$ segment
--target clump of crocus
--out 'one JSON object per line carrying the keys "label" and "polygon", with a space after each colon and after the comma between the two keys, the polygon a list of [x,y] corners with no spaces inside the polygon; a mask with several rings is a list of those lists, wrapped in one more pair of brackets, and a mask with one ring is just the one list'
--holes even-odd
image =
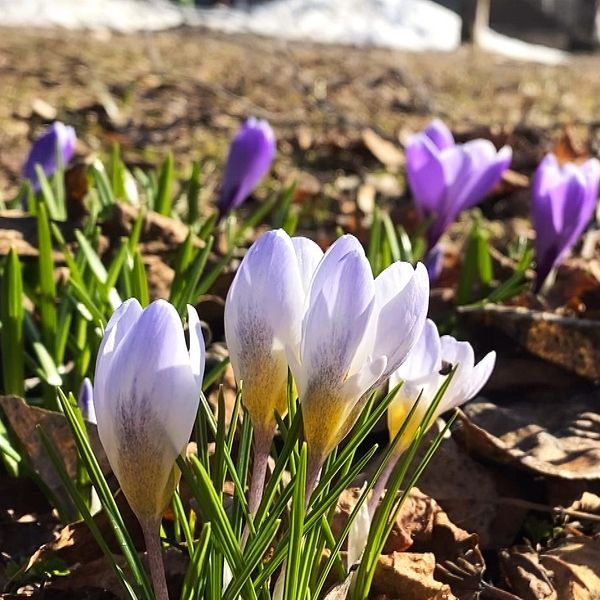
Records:
{"label": "clump of crocus", "polygon": [[476,139],[463,144],[456,144],[451,133],[444,123],[436,119],[423,131],[411,137],[406,148],[406,167],[408,180],[418,212],[423,220],[428,222],[427,237],[429,249],[433,248],[450,224],[455,221],[460,212],[481,202],[497,183],[511,162],[512,152],[510,148],[505,146],[498,152],[490,140]]}
{"label": "clump of crocus", "polygon": [[536,231],[535,252],[536,256],[536,277],[535,290],[539,291],[552,269],[557,266],[565,255],[577,241],[592,217],[598,196],[600,176],[600,162],[596,159],[591,159],[579,166],[569,163],[560,166],[554,154],[548,154],[540,164],[534,176],[532,195],[532,215],[534,227]]}
{"label": "clump of crocus", "polygon": [[308,449],[307,489],[310,495],[324,460],[347,434],[356,421],[369,391],[383,381],[402,363],[421,332],[427,313],[429,289],[427,271],[421,263],[415,269],[409,263],[395,262],[374,279],[370,265],[359,242],[353,236],[347,235],[338,239],[329,249],[319,264],[310,282],[302,325],[300,345],[288,345],[288,361],[298,389],[303,418],[303,430]]}
{"label": "clump of crocus", "polygon": [[107,326],[98,354],[93,394],[99,435],[112,469],[130,506],[138,518],[144,534],[156,598],[164,600],[168,597],[160,546],[159,529],[162,515],[178,482],[180,474],[174,463],[188,443],[197,412],[205,360],[204,342],[198,315],[192,307],[188,307],[189,350],[180,318],[174,307],[166,301],[157,300],[143,310],[137,300],[131,299],[122,304],[112,316]]}
{"label": "clump of crocus", "polygon": [[306,288],[323,253],[315,243],[305,238],[290,238],[283,230],[265,232],[252,246],[244,257],[228,293],[225,309],[225,332],[232,365],[237,381],[242,383],[242,400],[252,422],[254,431],[254,461],[249,502],[250,512],[253,516],[258,508],[263,488],[270,448],[276,428],[275,412],[283,416],[287,413],[287,391],[288,367],[285,346],[298,344]]}
{"label": "clump of crocus", "polygon": [[225,169],[217,205],[221,217],[244,202],[267,173],[274,157],[276,149],[276,143],[274,134],[268,122],[249,117],[244,123],[231,143]]}
{"label": "clump of crocus", "polygon": [[375,487],[370,504],[372,514],[390,475],[401,454],[411,443],[438,391],[451,372],[455,369],[450,382],[430,421],[425,425],[429,427],[440,414],[459,406],[475,396],[487,382],[494,368],[496,355],[494,351],[489,353],[476,365],[473,349],[468,342],[458,341],[452,336],[446,335],[440,337],[435,323],[428,319],[420,337],[403,364],[390,375],[390,387],[403,383],[388,408],[388,428],[391,441],[396,438],[415,403],[419,399],[410,421],[406,426],[395,448],[395,453]]}
{"label": "clump of crocus", "polygon": [[34,191],[40,191],[40,183],[36,169],[36,164],[41,167],[46,177],[50,177],[61,165],[66,166],[74,154],[77,138],[73,127],[64,125],[62,122],[56,121],[49,126],[40,137],[36,139],[31,148],[23,169],[23,174],[32,184]]}

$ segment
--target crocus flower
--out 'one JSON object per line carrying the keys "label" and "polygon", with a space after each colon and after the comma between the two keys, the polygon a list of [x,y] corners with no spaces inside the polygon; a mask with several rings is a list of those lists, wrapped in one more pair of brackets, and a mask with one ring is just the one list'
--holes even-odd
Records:
{"label": "crocus flower", "polygon": [[424,263],[428,273],[430,284],[434,284],[439,278],[443,270],[444,264],[444,252],[442,246],[439,244],[429,250],[429,251],[424,258]]}
{"label": "crocus flower", "polygon": [[395,262],[374,279],[369,263],[359,242],[353,236],[347,235],[338,239],[329,249],[317,267],[308,288],[305,313],[303,318],[300,345],[288,345],[288,361],[297,386],[302,409],[304,434],[309,454],[309,481],[317,476],[322,462],[353,426],[367,394],[401,364],[420,334],[427,312],[429,288],[426,269],[421,263],[414,269],[409,263]]}
{"label": "crocus flower", "polygon": [[78,397],[78,405],[85,420],[95,424],[97,423],[93,399],[93,388],[90,380],[87,376],[82,382]]}
{"label": "crocus flower", "polygon": [[266,232],[253,244],[243,259],[228,293],[224,314],[226,340],[234,373],[238,382],[242,382],[242,400],[253,424],[255,441],[253,476],[249,504],[251,515],[257,510],[266,471],[268,454],[276,427],[275,411],[284,416],[287,411],[287,395],[288,365],[285,348],[289,345],[296,346],[299,342],[302,314],[306,289],[314,271],[323,254],[316,244],[306,238],[291,238],[282,230]]}
{"label": "crocus flower", "polygon": [[188,349],[179,315],[173,306],[162,300],[157,300],[143,310],[137,300],[129,299],[115,311],[108,324],[98,354],[94,387],[94,401],[99,436],[112,468],[131,507],[142,524],[149,521],[158,523],[178,480],[178,472],[174,467],[175,460],[185,448],[190,436],[197,412],[205,359],[204,343],[198,315],[192,307],[188,307],[189,345]]}
{"label": "crocus flower", "polygon": [[274,134],[267,121],[248,118],[245,122],[232,141],[227,160],[221,189],[218,201],[219,215],[224,215],[244,202],[268,171],[276,151],[276,143]]}
{"label": "crocus flower", "polygon": [[534,176],[532,187],[532,215],[536,236],[535,248],[536,254],[536,290],[539,290],[552,269],[559,264],[561,260],[577,241],[592,217],[596,203],[600,178],[600,162],[596,159],[591,159],[580,166],[568,163],[560,167],[554,154],[548,154],[540,164]]}
{"label": "crocus flower", "polygon": [[390,388],[403,383],[388,408],[388,428],[390,439],[394,441],[415,403],[419,399],[410,421],[406,426],[393,455],[388,462],[375,486],[369,502],[369,514],[373,515],[391,474],[401,454],[411,443],[439,389],[454,367],[457,368],[434,414],[426,425],[429,427],[439,415],[462,404],[475,396],[487,382],[495,365],[495,352],[488,353],[479,363],[475,365],[473,349],[468,342],[461,342],[448,335],[440,337],[435,323],[428,319],[425,324],[420,337],[402,364],[390,377]]}
{"label": "crocus flower", "polygon": [[428,319],[419,339],[403,364],[390,377],[390,387],[403,382],[396,396],[388,408],[388,427],[391,439],[395,438],[418,397],[422,394],[416,409],[399,443],[399,452],[410,444],[430,405],[443,382],[456,365],[456,370],[449,385],[440,402],[430,423],[439,415],[446,411],[459,406],[475,396],[487,382],[495,365],[495,352],[488,353],[479,363],[475,365],[473,349],[469,343],[458,341],[452,336],[439,336],[435,323]]}
{"label": "crocus flower", "polygon": [[498,153],[490,140],[476,139],[461,145],[456,143],[449,129],[440,120],[434,120],[425,130],[411,137],[406,149],[407,177],[417,209],[422,219],[429,222],[427,233],[429,248],[433,248],[449,225],[456,219],[460,212],[479,203],[499,181],[503,173],[509,166],[512,156],[511,148],[505,146]]}
{"label": "crocus flower", "polygon": [[59,167],[59,160],[63,165],[67,165],[74,153],[77,138],[73,127],[64,125],[62,122],[56,121],[49,126],[39,138],[33,143],[23,169],[24,176],[32,183],[33,189],[37,192],[40,188],[40,184],[36,170],[36,165],[40,165],[46,177],[50,177]]}

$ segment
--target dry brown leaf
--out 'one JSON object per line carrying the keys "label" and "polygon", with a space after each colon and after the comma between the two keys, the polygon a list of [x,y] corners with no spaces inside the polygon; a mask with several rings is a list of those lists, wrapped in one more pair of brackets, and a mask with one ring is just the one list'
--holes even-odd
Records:
{"label": "dry brown leaf", "polygon": [[391,598],[402,598],[402,600],[456,600],[449,586],[441,583],[434,578],[435,558],[432,553],[422,553],[393,552],[392,554],[380,556],[373,580],[372,589],[374,593],[384,594]]}
{"label": "dry brown leaf", "polygon": [[593,380],[600,379],[600,322],[587,319],[565,317],[552,313],[535,311],[519,307],[489,305],[484,307],[460,311],[463,315],[472,321],[495,327],[516,341],[532,354],[558,365],[583,377]]}
{"label": "dry brown leaf", "polygon": [[538,555],[531,547],[521,546],[502,551],[499,555],[503,576],[509,588],[523,600],[559,600],[552,581],[553,573],[548,571],[540,562]]}
{"label": "dry brown leaf", "polygon": [[[0,408],[5,416],[11,429],[25,449],[34,467],[42,479],[67,507],[71,503],[52,462],[46,452],[36,427],[40,425],[44,431],[54,443],[63,459],[67,471],[72,478],[76,476],[77,454],[74,439],[64,414],[30,406],[21,398],[14,396],[0,396]],[[99,439],[95,425],[87,423],[90,442],[102,470],[105,474],[110,472],[110,466]]]}
{"label": "dry brown leaf", "polygon": [[561,399],[545,399],[541,402],[520,399],[500,405],[487,401],[472,402],[465,406],[461,419],[463,426],[456,431],[457,436],[468,449],[497,462],[511,464],[545,475],[571,480],[600,480],[600,415],[597,411],[600,392],[596,392],[579,395],[566,402]]}
{"label": "dry brown leaf", "polygon": [[399,150],[395,144],[384,139],[371,129],[366,129],[362,131],[362,141],[370,152],[383,164],[392,171],[396,172],[400,170],[405,162],[403,153]]}

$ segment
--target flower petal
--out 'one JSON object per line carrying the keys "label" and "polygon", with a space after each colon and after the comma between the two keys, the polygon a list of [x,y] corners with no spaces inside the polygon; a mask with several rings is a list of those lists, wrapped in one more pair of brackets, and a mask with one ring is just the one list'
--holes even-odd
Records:
{"label": "flower petal", "polygon": [[397,384],[400,380],[414,380],[425,376],[433,372],[438,372],[441,368],[441,346],[440,339],[436,325],[432,320],[427,319],[423,328],[421,335],[409,353],[406,359],[395,371],[393,375],[394,379],[392,387]]}
{"label": "flower petal", "polygon": [[454,146],[455,142],[452,134],[448,127],[439,119],[434,119],[426,129],[423,132],[435,145],[440,151],[450,147]]}
{"label": "flower petal", "polygon": [[414,270],[410,264],[398,261],[387,268],[377,277],[375,284],[378,312],[374,352],[386,355],[388,360],[384,376],[388,376],[399,367],[406,358],[410,350],[420,337],[426,318],[429,299],[429,281],[427,271],[423,264],[419,263]]}
{"label": "flower petal", "polygon": [[322,260],[324,254],[320,247],[313,241],[308,238],[299,236],[291,238],[298,264],[301,279],[305,293],[307,293],[314,274],[320,261]]}
{"label": "flower petal", "polygon": [[287,407],[286,389],[287,385],[287,369],[286,348],[297,357],[299,352],[300,327],[304,303],[304,293],[294,246],[285,232],[280,230],[264,233],[250,248],[240,266],[228,294],[225,307],[225,334],[233,369],[238,382],[243,381],[243,400],[255,427],[275,428],[274,411],[284,414]]}
{"label": "flower petal", "polygon": [[199,390],[202,386],[205,365],[205,344],[199,317],[195,308],[190,305],[187,306],[188,315],[189,345],[189,356],[192,373],[196,380]]}

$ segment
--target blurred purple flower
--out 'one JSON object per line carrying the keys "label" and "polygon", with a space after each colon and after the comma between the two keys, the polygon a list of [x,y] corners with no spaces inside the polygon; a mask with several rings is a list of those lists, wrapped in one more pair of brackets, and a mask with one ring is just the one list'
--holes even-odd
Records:
{"label": "blurred purple flower", "polygon": [[85,377],[81,385],[78,397],[78,405],[85,420],[95,424],[97,423],[95,409],[93,401],[93,389],[92,384],[89,378]]}
{"label": "blurred purple flower", "polygon": [[40,165],[46,177],[50,177],[59,167],[57,156],[63,165],[67,165],[74,153],[77,139],[73,127],[64,125],[62,122],[56,121],[49,126],[41,136],[36,139],[31,148],[23,169],[23,174],[32,184],[34,191],[40,191],[40,184],[36,171],[36,165]]}
{"label": "blurred purple flower", "polygon": [[560,166],[554,154],[548,154],[540,164],[534,176],[532,187],[532,219],[536,234],[535,250],[536,254],[536,279],[535,290],[539,291],[551,271],[578,240],[591,218],[596,204],[600,179],[600,162],[596,159],[591,159],[580,166],[569,163]]}
{"label": "blurred purple flower", "polygon": [[244,123],[232,142],[227,160],[221,189],[217,205],[221,217],[244,202],[268,171],[276,151],[276,143],[274,134],[267,121],[249,118]]}
{"label": "blurred purple flower", "polygon": [[406,147],[407,176],[417,208],[422,219],[430,221],[427,234],[429,248],[433,248],[443,233],[456,218],[460,212],[479,203],[499,181],[503,173],[509,166],[512,156],[512,150],[506,146],[497,152],[491,141],[483,139],[476,139],[461,145],[455,143],[453,136],[445,124],[435,119],[425,130],[411,137]]}
{"label": "blurred purple flower", "polygon": [[439,243],[429,251],[424,258],[423,261],[427,270],[430,284],[436,283],[442,272],[444,264],[444,254],[443,249]]}

